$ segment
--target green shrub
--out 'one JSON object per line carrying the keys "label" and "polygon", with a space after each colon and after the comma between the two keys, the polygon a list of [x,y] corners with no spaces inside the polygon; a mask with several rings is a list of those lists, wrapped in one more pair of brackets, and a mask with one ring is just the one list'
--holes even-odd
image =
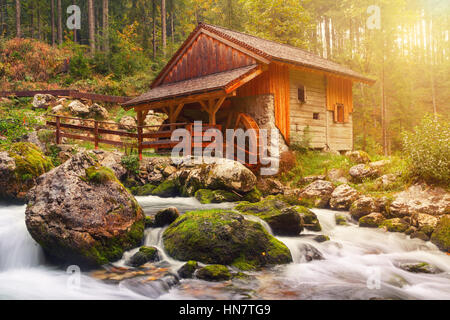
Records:
{"label": "green shrub", "polygon": [[431,115],[427,115],[422,121],[420,125],[416,126],[412,132],[402,132],[404,151],[411,165],[411,171],[412,175],[427,182],[448,184],[450,180],[450,121],[437,117],[436,119]]}
{"label": "green shrub", "polygon": [[128,172],[138,174],[139,172],[140,165],[139,160],[139,156],[135,154],[130,154],[132,155],[124,155],[121,159],[121,163]]}

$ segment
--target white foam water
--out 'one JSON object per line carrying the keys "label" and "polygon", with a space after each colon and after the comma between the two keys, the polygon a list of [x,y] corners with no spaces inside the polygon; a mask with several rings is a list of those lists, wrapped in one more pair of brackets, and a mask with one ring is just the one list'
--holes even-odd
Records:
{"label": "white foam water", "polygon": [[[319,232],[304,231],[300,237],[276,237],[288,246],[292,254],[294,262],[290,264],[252,273],[256,280],[249,284],[232,284],[238,287],[235,291],[199,280],[182,280],[182,285],[176,285],[170,289],[162,285],[151,292],[135,287],[136,283],[131,281],[114,284],[103,282],[83,273],[78,280],[80,285],[73,287],[73,274],[47,264],[42,250],[29,234],[25,225],[25,206],[0,204],[0,299],[144,299],[148,298],[171,299],[194,299],[198,298],[211,299],[230,299],[243,298],[242,293],[250,285],[252,293],[252,298],[287,299],[450,299],[450,257],[440,251],[432,244],[397,233],[389,233],[376,229],[360,228],[354,224],[347,226],[336,226],[334,220],[335,212],[328,210],[314,209],[321,223],[323,230]],[[194,198],[160,198],[151,196],[137,198],[146,212],[150,214],[169,206],[176,206],[181,212],[210,208],[232,208],[233,204],[202,205]],[[162,238],[163,228],[145,230],[144,244],[155,246],[159,249],[163,262],[175,272],[183,262],[172,259],[165,253]],[[426,262],[440,271],[435,274],[412,273],[399,268],[399,264]],[[322,255],[322,260],[305,260],[305,246],[313,247]],[[121,260],[112,265],[124,266],[128,258],[139,249],[127,251]],[[332,240],[321,243],[314,242],[313,237],[319,234],[328,235]],[[263,225],[271,232],[268,224]]]}

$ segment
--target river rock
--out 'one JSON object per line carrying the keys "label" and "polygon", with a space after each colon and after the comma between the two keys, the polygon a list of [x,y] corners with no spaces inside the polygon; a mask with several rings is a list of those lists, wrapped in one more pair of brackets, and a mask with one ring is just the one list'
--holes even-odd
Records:
{"label": "river rock", "polygon": [[246,215],[253,215],[258,217],[268,223],[274,234],[278,235],[297,236],[303,229],[303,221],[301,216],[299,213],[303,207],[299,206],[291,206],[287,203],[274,196],[270,196],[258,203],[240,203],[235,209]]}
{"label": "river rock", "polygon": [[322,180],[317,180],[312,183],[303,189],[300,195],[302,198],[312,200],[315,207],[324,208],[328,206],[331,195],[335,188],[331,182]]}
{"label": "river rock", "polygon": [[36,180],[39,176],[52,169],[53,165],[50,159],[46,157],[36,145],[28,142],[19,142],[11,145],[8,151],[0,152],[0,198],[8,200],[15,200],[24,201],[26,197],[26,193],[35,185]]}
{"label": "river rock", "polygon": [[173,207],[169,207],[161,210],[156,213],[154,223],[154,227],[163,227],[167,225],[169,225],[173,222],[178,218],[180,214],[177,208]]}
{"label": "river rock", "polygon": [[347,184],[344,184],[340,185],[332,192],[330,200],[330,206],[332,209],[339,210],[348,210],[353,202],[358,198],[358,192]]}
{"label": "river rock", "polygon": [[135,118],[130,116],[125,116],[121,118],[119,122],[119,128],[125,130],[131,130],[136,129],[137,123],[137,122]]}
{"label": "river rock", "polygon": [[290,251],[284,244],[269,234],[260,223],[247,220],[241,215],[232,211],[220,210],[186,212],[167,228],[163,235],[164,246],[168,254],[173,258],[184,261],[193,260],[208,264],[214,264],[233,265],[240,269],[247,270],[267,265],[291,263],[292,259]]}
{"label": "river rock", "polygon": [[122,166],[121,160],[124,155],[118,152],[113,152],[101,150],[93,150],[88,152],[103,166],[109,168],[114,171],[115,174],[118,179],[121,180],[126,176],[127,170]]}
{"label": "river rock", "polygon": [[398,266],[399,268],[409,272],[415,273],[419,273],[434,274],[442,272],[441,270],[436,267],[425,262],[421,262],[417,263],[400,263]]}
{"label": "river rock", "polygon": [[157,248],[153,247],[142,246],[129,260],[126,264],[133,267],[138,267],[149,262],[154,262],[159,260],[159,256]]}
{"label": "river rock", "polygon": [[197,278],[207,281],[223,281],[230,280],[232,276],[229,270],[226,266],[217,264],[215,265],[209,265],[199,269],[195,274]]}
{"label": "river rock", "polygon": [[144,213],[134,198],[118,180],[110,169],[103,167],[88,153],[81,153],[73,157],[62,165],[39,178],[36,186],[28,193],[29,201],[26,211],[26,225],[31,235],[43,248],[51,256],[66,263],[90,266],[96,266],[120,259],[124,251],[131,249],[142,242],[144,227]]}
{"label": "river rock", "polygon": [[216,203],[231,202],[235,202],[241,200],[240,196],[234,193],[227,191],[221,190],[217,190],[201,189],[195,192],[195,198],[200,201],[200,203],[205,204]]}
{"label": "river rock", "polygon": [[450,216],[446,215],[446,216],[441,217],[431,237],[431,242],[433,243],[441,250],[448,253],[450,252]]}
{"label": "river rock", "polygon": [[373,212],[375,212],[376,208],[375,206],[375,202],[373,198],[366,196],[361,196],[354,202],[352,204],[350,208],[350,213],[353,219],[357,221],[362,217],[369,214]]}
{"label": "river rock", "polygon": [[64,110],[64,106],[61,104],[59,104],[55,106],[51,109],[51,114],[58,115],[58,114],[62,114]]}
{"label": "river rock", "polygon": [[361,182],[366,179],[371,179],[377,177],[379,173],[377,169],[374,168],[369,165],[363,164],[359,164],[350,168],[349,173],[352,179],[352,181],[357,182]]}
{"label": "river rock", "polygon": [[283,194],[284,192],[285,187],[284,186],[281,182],[276,179],[267,177],[260,177],[257,182],[257,187],[265,196]]}
{"label": "river rock", "polygon": [[36,94],[33,99],[32,104],[32,108],[34,109],[38,109],[43,108],[45,109],[51,105],[49,104],[57,99],[53,96],[49,94]]}
{"label": "river rock", "polygon": [[324,260],[324,258],[322,254],[318,249],[311,245],[304,243],[306,244],[301,244],[298,249],[299,252],[301,257],[301,262],[309,262],[315,260]]}
{"label": "river rock", "polygon": [[82,117],[88,116],[90,112],[90,110],[88,106],[84,104],[77,100],[73,100],[68,106],[69,109],[72,114],[72,115]]}
{"label": "river rock", "polygon": [[240,163],[232,160],[219,158],[212,163],[204,163],[193,167],[189,165],[182,165],[176,173],[167,180],[172,180],[176,179],[182,190],[184,195],[193,196],[198,189],[224,190],[235,191],[239,193],[246,193],[251,191],[256,185],[256,177],[250,170]]}
{"label": "river rock", "polygon": [[327,173],[327,179],[332,182],[336,182],[345,183],[349,182],[347,180],[345,171],[343,169],[339,169],[335,168],[334,169],[330,169]]}
{"label": "river rock", "polygon": [[385,218],[382,214],[377,212],[373,212],[360,218],[359,221],[359,227],[378,228],[385,219]]}
{"label": "river rock", "polygon": [[187,262],[177,271],[177,272],[180,277],[183,278],[193,278],[195,272],[199,267],[197,262],[192,260]]}
{"label": "river rock", "polygon": [[384,227],[387,231],[392,232],[405,232],[409,227],[409,225],[406,220],[399,218],[395,218],[391,219],[387,219],[383,221],[380,225],[380,227]]}
{"label": "river rock", "polygon": [[370,158],[368,154],[365,152],[360,150],[358,151],[350,151],[345,154],[346,158],[347,157],[353,162],[360,164],[366,164],[370,162]]}
{"label": "river rock", "polygon": [[105,120],[109,118],[109,114],[107,110],[103,107],[96,103],[95,103],[90,106],[89,116],[96,119],[101,120]]}
{"label": "river rock", "polygon": [[441,188],[425,186],[427,185],[416,184],[401,192],[395,195],[395,197],[390,206],[390,212],[395,217],[399,217],[410,216],[416,213],[422,213],[435,216],[439,216],[450,212],[450,194]]}

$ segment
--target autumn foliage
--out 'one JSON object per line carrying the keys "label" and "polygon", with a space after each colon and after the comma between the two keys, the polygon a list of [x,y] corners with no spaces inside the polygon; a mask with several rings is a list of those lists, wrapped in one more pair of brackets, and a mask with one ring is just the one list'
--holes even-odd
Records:
{"label": "autumn foliage", "polygon": [[63,70],[66,62],[70,55],[70,51],[53,47],[45,43],[31,39],[19,39],[15,38],[2,43],[0,53],[0,79],[8,81],[47,81]]}

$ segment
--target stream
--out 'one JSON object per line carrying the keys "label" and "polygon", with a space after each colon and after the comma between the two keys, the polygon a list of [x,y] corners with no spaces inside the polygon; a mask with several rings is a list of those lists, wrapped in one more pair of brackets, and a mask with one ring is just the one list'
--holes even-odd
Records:
{"label": "stream", "polygon": [[[98,271],[74,273],[70,270],[64,270],[47,263],[41,248],[29,235],[25,225],[25,206],[11,205],[0,203],[0,299],[450,299],[450,257],[436,248],[433,244],[398,233],[387,233],[382,230],[361,228],[350,222],[348,226],[337,226],[335,222],[335,211],[313,208],[322,226],[322,232],[303,231],[299,237],[276,237],[290,248],[294,263],[253,272],[246,272],[247,277],[225,282],[209,282],[193,279],[179,281],[172,274],[184,263],[170,258],[163,250],[162,239],[163,228],[146,229],[144,244],[158,247],[162,259],[140,273],[125,267],[125,261],[139,249],[126,252],[122,259]],[[136,198],[146,213],[151,214],[169,206],[175,206],[183,213],[190,210],[217,208],[232,208],[234,204],[203,205],[193,198],[161,198],[149,196]],[[403,264],[426,262],[435,268],[436,272],[432,274],[407,272],[398,266]],[[319,234],[328,235],[331,240],[320,244],[312,239]]]}

